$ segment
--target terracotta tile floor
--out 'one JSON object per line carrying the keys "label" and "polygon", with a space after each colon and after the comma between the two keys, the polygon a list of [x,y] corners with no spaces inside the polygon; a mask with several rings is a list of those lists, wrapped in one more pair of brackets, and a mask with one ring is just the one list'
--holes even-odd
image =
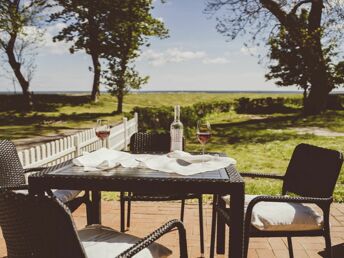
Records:
{"label": "terracotta tile floor", "polygon": [[[134,202],[132,208],[132,224],[129,233],[139,236],[144,236],[170,219],[179,218],[180,206],[179,202],[163,202],[159,203],[143,202]],[[254,238],[250,240],[249,258],[266,258],[275,257],[279,258],[288,257],[286,239],[278,238]],[[334,258],[344,258],[344,204],[333,204],[331,209],[332,243],[334,254]],[[199,257],[199,235],[198,212],[198,205],[190,203],[186,205],[185,224],[187,231],[189,258]],[[312,257],[322,257],[324,246],[323,238],[319,237],[311,238],[294,238],[293,242],[295,258]],[[105,200],[102,204],[102,221],[104,225],[119,229],[119,202],[106,202]],[[206,258],[209,254],[210,235],[211,221],[211,205],[207,203],[204,207],[205,223]],[[174,257],[178,257],[178,239],[177,232],[173,232],[160,239],[159,242],[174,250]],[[82,228],[86,222],[86,217],[85,208],[81,206],[74,214],[75,222],[78,228]],[[0,256],[6,256],[6,251],[4,241],[0,233]],[[216,257],[225,257],[220,255]]]}

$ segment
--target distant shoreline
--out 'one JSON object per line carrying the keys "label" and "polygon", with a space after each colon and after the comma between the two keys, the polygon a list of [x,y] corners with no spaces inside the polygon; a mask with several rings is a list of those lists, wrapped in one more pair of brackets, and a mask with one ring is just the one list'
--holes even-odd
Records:
{"label": "distant shoreline", "polygon": [[[167,91],[169,90],[163,91],[152,91],[146,90],[148,91],[134,91],[129,93],[134,94],[147,94],[162,93],[160,94],[169,93],[199,93],[216,94],[231,93],[264,94],[301,94],[304,92],[302,91],[244,91],[240,90],[220,91],[181,91],[175,90]],[[40,95],[49,94],[90,94],[90,91],[34,91],[34,94]],[[21,95],[20,91],[16,92],[2,91],[0,91],[0,95]],[[344,94],[344,91],[335,91],[330,94]],[[101,91],[101,93],[109,93],[106,91]]]}

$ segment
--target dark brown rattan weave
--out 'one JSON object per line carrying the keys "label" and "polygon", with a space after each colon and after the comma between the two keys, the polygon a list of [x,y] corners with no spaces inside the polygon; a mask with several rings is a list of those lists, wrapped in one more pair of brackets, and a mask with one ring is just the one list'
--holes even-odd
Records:
{"label": "dark brown rattan weave", "polygon": [[7,140],[1,140],[0,143],[0,186],[5,187],[19,187],[25,185],[25,174],[24,176],[25,171],[22,166],[15,146],[13,143]]}
{"label": "dark brown rattan weave", "polygon": [[[19,194],[8,191],[0,191],[0,224],[6,244],[9,258],[25,258],[29,257],[38,258],[86,258],[87,256],[76,231],[75,226],[70,213],[66,206],[54,198],[46,196],[36,196]],[[177,220],[172,220],[141,240],[117,257],[131,257],[147,247],[163,235],[175,228],[179,230],[180,250],[180,257],[187,258],[187,253],[186,234],[183,224]]]}
{"label": "dark brown rattan weave", "polygon": [[[23,168],[18,155],[15,145],[11,141],[7,140],[1,140],[0,143],[0,187],[3,189],[13,189],[11,190],[20,189],[28,189],[28,186],[25,181],[25,173],[28,173],[40,171],[47,168],[42,167],[26,169]],[[72,211],[76,210],[82,203],[88,204],[89,195],[87,191],[84,196],[76,198],[66,203],[66,204],[70,209]]]}
{"label": "dark brown rattan weave", "polygon": [[[138,192],[131,192],[127,193],[121,192],[121,231],[124,231],[125,202],[127,201],[128,204],[127,209],[127,228],[131,227],[130,226],[131,201],[166,201],[181,200],[181,216],[180,218],[182,222],[184,218],[185,200],[190,199],[197,199],[199,204],[199,215],[200,237],[200,245],[201,255],[204,255],[204,243],[203,220],[203,205],[202,194],[186,193],[181,194],[179,193],[167,195],[159,194],[161,195],[149,195]],[[170,147],[171,141],[170,134],[163,134],[144,132],[140,132],[132,135],[130,142],[130,152],[137,154],[150,153],[166,153],[170,151]],[[185,146],[185,141],[183,138],[183,150]]]}
{"label": "dark brown rattan weave", "polygon": [[[326,257],[331,258],[332,256],[329,219],[333,193],[341,168],[343,161],[343,156],[340,152],[311,145],[307,144],[300,144],[295,148],[286,172],[284,176],[255,173],[241,173],[241,176],[245,177],[278,179],[283,181],[282,196],[289,193],[297,195],[297,197],[281,196],[259,196],[253,199],[248,205],[245,216],[245,236],[244,251],[245,257],[247,256],[249,241],[249,237],[287,237],[290,257],[294,257],[292,245],[292,237],[299,236],[323,236],[326,244]],[[302,203],[315,204],[320,207],[323,213],[324,221],[324,227],[320,230],[296,231],[262,231],[257,229],[251,225],[251,216],[254,205],[260,202],[281,202]],[[219,213],[225,218],[226,222],[230,227],[231,220],[229,214],[230,209],[225,209],[218,207]]]}

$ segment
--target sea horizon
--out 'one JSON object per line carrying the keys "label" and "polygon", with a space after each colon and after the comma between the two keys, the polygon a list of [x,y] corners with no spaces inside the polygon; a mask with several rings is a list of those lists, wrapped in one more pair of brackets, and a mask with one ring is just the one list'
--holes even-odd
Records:
{"label": "sea horizon", "polygon": [[[294,91],[282,90],[261,90],[257,91],[253,90],[198,90],[200,91],[194,90],[141,90],[139,91],[133,91],[129,92],[132,94],[136,94],[169,93],[206,93],[210,94],[233,93],[243,93],[266,94],[301,94],[304,92],[301,90],[297,91],[293,90]],[[35,91],[32,93],[40,95],[49,94],[90,94],[90,91]],[[20,91],[16,92],[10,91],[0,91],[0,95],[20,95],[23,93]],[[331,94],[344,94],[344,91],[337,90],[330,93]],[[102,94],[110,93],[107,91],[101,91]]]}

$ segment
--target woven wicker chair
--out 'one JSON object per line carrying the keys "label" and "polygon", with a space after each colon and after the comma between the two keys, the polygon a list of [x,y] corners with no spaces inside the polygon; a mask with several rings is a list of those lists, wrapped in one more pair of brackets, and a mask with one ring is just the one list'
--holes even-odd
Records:
{"label": "woven wicker chair", "polygon": [[[249,173],[240,173],[244,177],[276,179],[283,181],[282,196],[245,196],[247,208],[245,213],[244,232],[245,240],[244,244],[245,248],[245,257],[247,256],[250,237],[287,237],[290,258],[294,257],[292,243],[292,237],[307,236],[323,236],[326,244],[326,257],[331,258],[332,256],[329,219],[330,215],[330,206],[333,200],[333,193],[341,168],[343,161],[343,156],[340,152],[306,144],[299,144],[294,151],[287,169],[284,176],[273,174]],[[281,217],[288,217],[285,208],[292,210],[293,216],[290,216],[290,223],[282,224],[283,228],[277,229],[281,224],[269,225],[270,229],[266,227],[262,226],[264,229],[257,227],[257,217],[265,222],[269,216],[280,221]],[[218,211],[225,219],[227,224],[230,225],[229,209],[223,209],[218,206]],[[311,208],[302,204],[313,204],[319,207],[322,211],[322,217]],[[319,221],[309,220],[310,224],[302,225],[302,216],[307,219],[312,216],[316,216]],[[228,197],[222,197],[228,203]],[[211,240],[213,243],[215,237],[213,234]],[[287,196],[290,193],[296,197]]]}
{"label": "woven wicker chair", "polygon": [[[203,213],[202,194],[191,194],[193,193],[186,194],[162,195],[154,195],[140,194],[139,192],[131,193],[124,193],[122,192],[120,197],[121,205],[121,231],[124,232],[125,230],[124,226],[125,222],[125,202],[128,201],[127,220],[127,230],[130,226],[131,201],[166,201],[181,200],[181,216],[180,218],[182,222],[184,218],[185,200],[190,199],[198,199],[199,207],[199,215],[200,237],[200,246],[201,256],[204,256],[204,243],[203,220]],[[165,153],[170,151],[170,134],[161,134],[142,132],[133,134],[130,140],[130,151],[135,154],[150,153]],[[185,145],[185,141],[183,141],[183,149]]]}
{"label": "woven wicker chair", "polygon": [[[0,140],[0,187],[5,188],[11,190],[22,190],[27,191],[28,187],[26,183],[25,174],[30,173],[44,169],[44,167],[41,167],[25,169],[23,168],[18,155],[15,145],[11,141],[7,140]],[[89,204],[89,193],[86,191],[84,196],[76,197],[80,191],[68,190],[58,190],[54,191],[55,196],[67,205],[72,212],[77,209],[80,205],[84,203],[87,205]]]}
{"label": "woven wicker chair", "polygon": [[180,252],[180,257],[187,258],[186,234],[183,224],[177,220],[173,220],[167,223],[146,237],[142,239],[116,231],[112,229],[98,225],[87,226],[86,228],[76,231],[74,223],[69,209],[56,198],[48,196],[34,196],[0,190],[0,224],[6,244],[9,258],[22,258],[26,257],[39,258],[84,258],[121,257],[131,257],[137,253],[137,257],[159,257],[171,255],[171,251],[164,246],[153,243],[163,235],[175,228],[179,230]]}

